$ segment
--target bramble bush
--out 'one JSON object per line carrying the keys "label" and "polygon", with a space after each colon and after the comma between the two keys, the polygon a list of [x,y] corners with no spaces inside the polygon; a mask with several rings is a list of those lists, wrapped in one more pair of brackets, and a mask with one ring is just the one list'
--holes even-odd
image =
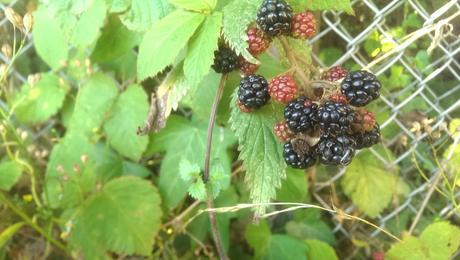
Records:
{"label": "bramble bush", "polygon": [[[428,143],[417,149],[433,158],[432,162],[403,161],[399,164],[385,165],[371,156],[370,146],[391,161],[401,152],[401,146],[384,144],[394,133],[396,126],[379,127],[390,115],[379,112],[381,92],[389,95],[404,87],[411,78],[399,64],[392,67],[391,74],[377,76],[356,64],[343,64],[326,68],[319,66],[310,56],[314,51],[327,61],[335,60],[340,49],[332,44],[314,50],[308,41],[322,29],[319,11],[335,10],[358,16],[349,0],[302,1],[293,0],[72,0],[40,1],[21,1],[14,10],[7,6],[3,12],[9,27],[2,35],[2,53],[10,62],[0,66],[0,132],[2,139],[0,150],[0,259],[40,258],[47,259],[131,259],[141,257],[156,259],[197,258],[315,259],[326,260],[346,257],[347,246],[339,243],[330,225],[331,217],[343,222],[362,222],[363,226],[384,232],[387,240],[374,242],[371,252],[363,252],[359,259],[449,259],[460,246],[458,218],[447,221],[425,216],[415,236],[406,231],[413,220],[405,213],[401,214],[401,223],[393,223],[385,230],[373,224],[373,220],[388,208],[395,207],[413,188],[400,174],[401,164],[415,163],[414,183],[424,182],[425,172],[440,168],[441,183],[435,191],[452,203],[458,213],[459,161],[460,152],[456,142],[439,145]],[[331,185],[330,194],[321,194],[331,206],[326,208],[316,200],[315,183],[329,179],[337,168],[346,170],[339,187]],[[383,44],[376,30],[364,43],[366,55],[375,59],[395,47]],[[406,20],[395,32],[396,38],[423,26],[416,16],[405,14]],[[410,59],[422,69],[431,60],[429,52],[419,51]],[[459,119],[454,119],[444,126],[454,138],[459,139]],[[434,140],[439,133],[431,131],[428,115],[415,131],[427,131]],[[29,76],[23,84],[12,76],[15,70]],[[421,112],[429,105],[417,99],[411,106]],[[352,202],[358,209],[349,215],[343,209]],[[33,50],[24,55],[24,44],[32,40]],[[366,242],[356,238],[353,243],[358,248]]]}

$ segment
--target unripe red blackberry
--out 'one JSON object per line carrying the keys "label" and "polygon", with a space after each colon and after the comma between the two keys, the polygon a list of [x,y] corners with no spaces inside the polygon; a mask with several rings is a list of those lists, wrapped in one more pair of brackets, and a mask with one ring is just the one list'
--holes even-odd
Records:
{"label": "unripe red blackberry", "polygon": [[241,112],[247,113],[251,113],[252,111],[253,110],[247,107],[243,104],[242,105],[241,101],[237,99],[236,104],[238,108],[239,108]]}
{"label": "unripe red blackberry", "polygon": [[352,136],[356,143],[354,148],[359,149],[368,148],[380,142],[380,128],[378,124],[375,124],[375,125],[371,131],[362,133],[359,133]]}
{"label": "unripe red blackberry", "polygon": [[365,109],[357,109],[353,120],[352,129],[354,133],[363,132],[367,132],[372,131],[372,130],[377,123],[376,122],[375,114]]}
{"label": "unripe red blackberry", "polygon": [[247,34],[248,39],[247,41],[249,46],[248,49],[251,54],[255,56],[256,56],[264,52],[268,49],[271,39],[266,36],[263,32],[256,28],[252,28],[248,29]]}
{"label": "unripe red blackberry", "polygon": [[314,14],[308,11],[303,11],[305,12],[295,14],[292,21],[291,25],[292,35],[295,38],[303,39],[307,39],[311,37],[316,34],[317,30],[317,26],[316,19],[314,16]]}
{"label": "unripe red blackberry", "polygon": [[239,64],[240,70],[245,76],[253,74],[259,69],[260,65],[251,63],[248,61],[243,58],[245,57],[240,57]]}
{"label": "unripe red blackberry", "polygon": [[214,52],[214,63],[211,67],[218,73],[227,73],[231,72],[239,67],[239,59],[235,52],[231,49],[222,45]]}
{"label": "unripe red blackberry", "polygon": [[278,102],[283,103],[288,103],[293,100],[296,96],[298,91],[298,87],[296,83],[294,78],[289,74],[285,74],[276,77],[271,80],[269,84],[269,92],[271,97]]}
{"label": "unripe red blackberry", "polygon": [[286,121],[283,120],[275,124],[274,128],[274,132],[277,137],[281,142],[285,142],[293,138],[294,137],[294,133],[290,130],[286,122]]}
{"label": "unripe red blackberry", "polygon": [[329,100],[333,102],[342,104],[347,105],[348,103],[348,102],[345,96],[340,93],[333,93],[329,98]]}
{"label": "unripe red blackberry", "polygon": [[348,75],[348,71],[346,69],[339,65],[338,65],[330,68],[330,69],[323,73],[322,78],[324,80],[330,81],[332,82],[339,81],[339,80],[344,78]]}
{"label": "unripe red blackberry", "polygon": [[257,24],[261,30],[271,37],[282,35],[289,35],[291,31],[291,24],[293,15],[291,7],[283,0],[265,0],[262,5],[258,11],[257,16]]}

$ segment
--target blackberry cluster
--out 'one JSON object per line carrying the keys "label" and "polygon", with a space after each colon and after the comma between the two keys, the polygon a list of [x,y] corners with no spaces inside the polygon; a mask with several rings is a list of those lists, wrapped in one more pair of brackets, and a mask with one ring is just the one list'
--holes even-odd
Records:
{"label": "blackberry cluster", "polygon": [[253,74],[245,77],[240,81],[239,89],[237,94],[239,103],[249,109],[259,109],[269,101],[270,97],[268,90],[268,81],[262,76]]}
{"label": "blackberry cluster", "polygon": [[233,71],[234,70],[239,68],[239,58],[233,50],[229,48],[222,45],[214,52],[214,63],[211,67],[218,73],[228,73]]}

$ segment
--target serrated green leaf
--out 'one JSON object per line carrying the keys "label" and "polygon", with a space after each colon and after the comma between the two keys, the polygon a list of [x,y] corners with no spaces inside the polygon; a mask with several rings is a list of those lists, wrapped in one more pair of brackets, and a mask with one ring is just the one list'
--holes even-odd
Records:
{"label": "serrated green leaf", "polygon": [[56,76],[52,74],[44,74],[41,78],[34,86],[27,84],[23,85],[20,92],[15,99],[16,108],[15,113],[19,121],[32,124],[45,122],[47,120],[52,116],[57,113],[62,106],[67,92],[69,88],[65,83],[60,83],[60,79]]}
{"label": "serrated green leaf", "polygon": [[[157,20],[162,18],[168,14],[172,9],[170,5],[167,0],[134,0],[136,1],[128,0],[120,0],[113,3],[114,4],[119,1],[124,1],[124,3],[119,4],[117,3],[117,7],[115,10],[119,10],[124,9],[128,3],[130,7],[124,14],[120,15],[120,19],[125,26],[130,30],[135,31],[148,31]],[[115,12],[114,10],[110,11]]]}
{"label": "serrated green leaf", "polygon": [[188,10],[200,12],[211,12],[215,7],[217,3],[217,0],[192,0],[194,1],[186,0],[169,0],[170,3],[180,8],[182,8]]}
{"label": "serrated green leaf", "polygon": [[[243,161],[243,165],[246,170],[245,181],[249,187],[250,193],[250,197],[253,203],[267,203],[276,196],[276,189],[281,186],[281,182],[286,176],[285,170],[286,166],[282,154],[282,148],[273,132],[273,126],[281,116],[282,108],[272,103],[253,113],[242,113],[236,105],[236,91],[232,103],[232,111],[230,120],[232,128],[239,140],[239,147],[240,153],[239,158]],[[255,215],[262,215],[265,211],[265,206],[256,207]]]}
{"label": "serrated green leaf", "polygon": [[107,115],[107,113],[112,106],[118,94],[118,90],[114,81],[109,77],[100,73],[96,73],[80,88],[77,98],[69,129],[71,131],[77,131],[82,134],[89,135],[97,131],[100,127]]}
{"label": "serrated green leaf", "polygon": [[251,55],[248,50],[247,36],[246,32],[250,24],[255,21],[258,10],[263,0],[237,0],[239,1],[234,1],[224,7],[223,11],[224,15],[223,22],[223,34],[227,42],[234,50],[238,55],[242,55],[246,60],[252,63],[259,64],[258,60]]}
{"label": "serrated green leaf", "polygon": [[323,260],[336,260],[338,259],[336,254],[333,248],[327,244],[319,240],[310,239],[308,240],[304,240],[307,245],[308,249],[308,254],[307,252],[308,259]]}
{"label": "serrated green leaf", "polygon": [[131,50],[140,40],[139,34],[135,32],[128,30],[120,21],[115,15],[109,18],[109,22],[106,27],[103,28],[102,33],[98,40],[94,51],[93,52],[91,57],[93,61],[98,62],[105,62],[110,61],[121,56]]}
{"label": "serrated green leaf", "polygon": [[68,56],[68,44],[61,29],[54,19],[51,13],[50,14],[46,8],[39,8],[34,14],[34,25],[32,33],[33,35],[34,46],[39,56],[55,71],[65,64]]}
{"label": "serrated green leaf", "polygon": [[307,10],[313,11],[320,10],[331,10],[344,11],[350,14],[354,14],[350,0],[320,0],[322,1],[314,0],[288,0],[288,2],[296,12],[301,12]]}
{"label": "serrated green leaf", "polygon": [[204,201],[206,198],[206,190],[205,185],[200,177],[196,181],[189,186],[188,191],[191,197],[197,200]]}
{"label": "serrated green leaf", "polygon": [[148,99],[147,95],[140,85],[131,85],[119,96],[112,109],[111,114],[104,126],[104,131],[106,132],[108,141],[113,148],[122,155],[127,157],[137,162],[148,145],[148,136],[140,136],[136,134],[137,128],[144,123],[143,122],[147,116],[149,108]]}
{"label": "serrated green leaf", "polygon": [[0,190],[8,191],[18,182],[20,178],[22,173],[22,169],[20,165],[13,161],[5,161],[0,163]]}
{"label": "serrated green leaf", "polygon": [[353,163],[349,166],[341,183],[346,194],[351,197],[353,201],[364,213],[370,217],[375,217],[390,204],[393,197],[397,194],[399,190],[409,190],[401,187],[400,185],[407,186],[402,179],[395,175],[400,171],[396,166],[391,169],[387,169],[386,165],[383,165],[381,161],[375,159],[373,155],[368,151],[363,151],[358,157],[354,159]]}
{"label": "serrated green leaf", "polygon": [[[191,108],[193,111],[193,115],[195,119],[203,121],[209,120],[211,110],[213,101],[216,94],[219,83],[222,75],[217,73],[213,71],[209,71],[211,72],[205,76],[201,83],[191,88],[187,95],[181,100],[181,104]],[[223,107],[221,102],[221,105],[218,110],[221,112],[221,107],[224,109],[228,109],[228,107]]]}
{"label": "serrated green leaf", "polygon": [[392,260],[420,260],[418,259],[432,260],[449,259],[458,249],[460,245],[460,229],[457,227],[452,225],[447,222],[439,222],[430,225],[424,230],[419,238],[408,236],[404,238],[402,242],[394,244],[385,255],[385,259]]}
{"label": "serrated green leaf", "polygon": [[109,250],[118,253],[132,255],[130,254],[150,255],[155,236],[161,224],[161,215],[160,200],[156,188],[148,182],[135,177],[121,177],[107,183],[102,190],[91,197],[78,209],[78,213],[72,221],[74,226],[70,234],[70,239],[73,244],[81,248],[86,258],[91,259],[104,253],[102,250]]}
{"label": "serrated green leaf", "polygon": [[150,76],[154,76],[168,65],[172,63],[181,50],[186,44],[195,31],[205,18],[203,14],[187,12],[181,10],[177,10],[170,14],[166,17],[154,24],[151,30],[146,33],[140,45],[137,67],[138,73],[138,80],[143,80]]}
{"label": "serrated green leaf", "polygon": [[[24,226],[25,223],[23,222],[19,222],[9,226],[3,230],[0,234],[0,249],[3,249],[6,244],[16,233],[20,228]],[[1,175],[0,177],[1,179]]]}
{"label": "serrated green leaf", "polygon": [[74,29],[72,39],[72,43],[81,47],[85,47],[91,44],[96,41],[100,33],[100,29],[103,25],[107,12],[107,6],[105,0],[92,0],[89,8],[82,13],[77,22]]}
{"label": "serrated green leaf", "polygon": [[230,172],[226,172],[223,162],[219,158],[215,158],[211,163],[210,176],[209,182],[208,183],[210,191],[214,199],[215,198],[219,196],[221,190],[226,189],[230,184]]}
{"label": "serrated green leaf", "polygon": [[201,172],[201,169],[199,165],[195,163],[192,164],[189,160],[185,159],[182,159],[179,164],[179,173],[181,177],[184,181],[190,181],[195,177]]}
{"label": "serrated green leaf", "polygon": [[216,12],[212,15],[207,17],[205,21],[201,25],[193,37],[192,37],[188,46],[188,52],[183,64],[184,75],[192,86],[198,85],[203,78],[208,73],[213,62],[214,52],[218,47],[218,40],[220,36],[220,31],[222,23],[222,12]]}
{"label": "serrated green leaf", "polygon": [[308,179],[306,174],[304,170],[299,170],[288,168],[286,173],[287,177],[283,182],[281,188],[277,193],[276,199],[281,202],[302,202],[307,199],[308,191]]}

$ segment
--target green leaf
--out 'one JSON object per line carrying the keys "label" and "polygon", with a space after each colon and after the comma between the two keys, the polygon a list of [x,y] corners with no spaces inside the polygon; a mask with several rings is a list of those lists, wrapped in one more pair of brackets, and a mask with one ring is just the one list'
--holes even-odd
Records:
{"label": "green leaf", "polygon": [[170,5],[168,4],[166,0],[133,0],[128,1],[131,3],[130,9],[120,16],[122,23],[129,29],[135,31],[145,31],[149,30],[156,21],[161,18],[165,16],[171,9]]}
{"label": "green leaf", "polygon": [[288,168],[286,173],[287,177],[283,182],[280,190],[278,190],[276,199],[281,202],[302,202],[307,199],[308,191],[308,179],[305,170],[299,170]]}
{"label": "green leaf", "polygon": [[308,249],[308,254],[307,252],[308,259],[321,260],[336,260],[338,259],[336,254],[333,248],[327,244],[319,240],[305,240],[306,245],[307,243]]}
{"label": "green leaf", "polygon": [[199,165],[195,163],[192,164],[189,160],[185,159],[182,159],[179,164],[179,173],[181,177],[184,181],[189,181],[193,180],[193,178],[200,175],[201,169]]}
{"label": "green leaf", "polygon": [[188,52],[183,65],[184,75],[192,86],[198,85],[200,82],[209,71],[214,59],[214,52],[218,47],[218,41],[220,34],[220,30],[222,23],[222,12],[216,12],[212,15],[207,17],[190,41],[188,48]]}
{"label": "green leaf", "polygon": [[[204,156],[206,148],[207,128],[207,122],[192,122],[182,117],[176,116],[172,116],[168,119],[166,127],[157,134],[153,134],[147,153],[148,154],[164,151],[167,151],[161,165],[158,186],[165,205],[170,209],[176,207],[179,203],[186,195],[190,182],[184,181],[181,176],[179,169],[180,162],[187,159],[191,165],[195,164],[199,166],[204,165]],[[220,127],[215,128],[212,155],[211,159],[216,158],[220,158],[226,161],[225,170],[229,171],[230,163],[226,149],[234,143],[234,139],[228,131]],[[180,152],[176,151],[180,146]]]}
{"label": "green leaf", "polygon": [[59,77],[52,74],[44,74],[41,78],[34,86],[27,84],[23,85],[20,92],[15,99],[16,108],[15,113],[18,120],[24,123],[34,124],[37,123],[42,123],[58,112],[58,111],[63,105],[64,99],[69,87],[65,83],[61,83]]}
{"label": "green leaf", "polygon": [[110,10],[110,12],[115,13],[119,13],[127,10],[131,5],[131,0],[113,0],[112,3]]}
{"label": "green leaf", "polygon": [[[3,249],[4,247],[7,243],[22,226],[24,226],[25,223],[23,222],[19,222],[9,226],[3,230],[0,234],[0,249]],[[0,177],[1,179],[1,175]]]}
{"label": "green leaf", "polygon": [[[272,103],[253,113],[242,113],[235,104],[236,102],[236,90],[232,102],[232,111],[230,120],[232,128],[239,140],[239,148],[240,152],[239,159],[243,160],[243,165],[246,170],[245,180],[250,189],[250,197],[253,203],[267,203],[276,196],[276,188],[280,188],[282,179],[286,176],[285,170],[286,166],[282,154],[282,148],[273,132],[273,126],[281,116],[280,113],[283,110]],[[256,215],[262,215],[265,211],[265,206],[256,207]]]}
{"label": "green leaf", "polygon": [[0,163],[0,190],[9,191],[19,180],[21,176],[22,170],[21,166],[15,162],[13,161],[6,161]]}
{"label": "green leaf", "polygon": [[206,198],[206,189],[202,179],[201,178],[197,178],[194,183],[193,183],[189,186],[188,191],[191,197],[197,200],[204,201]]}
{"label": "green leaf", "polygon": [[385,259],[392,260],[416,260],[423,259],[428,260],[449,259],[458,249],[460,245],[460,229],[457,227],[452,225],[447,222],[439,222],[430,225],[424,230],[419,238],[416,238],[412,236],[408,236],[403,239],[403,241],[393,245],[385,255]]}
{"label": "green leaf", "polygon": [[169,0],[170,3],[180,8],[182,8],[188,10],[199,12],[211,12],[215,7],[217,3],[217,0],[194,0],[192,1],[188,0]]}
{"label": "green leaf", "polygon": [[248,243],[255,251],[255,258],[260,258],[268,249],[270,242],[271,233],[270,228],[266,220],[262,220],[258,225],[250,224],[246,226],[245,234],[245,238]]}
{"label": "green leaf", "polygon": [[148,136],[140,136],[136,134],[137,128],[144,123],[143,122],[147,116],[149,108],[148,99],[147,95],[140,85],[131,85],[119,96],[112,109],[111,114],[104,126],[104,131],[106,132],[108,141],[113,148],[122,155],[127,157],[137,162],[148,145]]}
{"label": "green leaf", "polygon": [[122,164],[122,174],[125,176],[134,176],[142,178],[145,178],[151,175],[151,174],[150,170],[143,165],[142,164],[134,163],[130,161],[126,161],[125,159]]}
{"label": "green leaf", "polygon": [[128,30],[120,21],[116,16],[110,17],[108,25],[102,30],[102,33],[98,40],[94,51],[93,52],[91,57],[93,61],[98,62],[105,62],[110,61],[121,56],[129,51],[139,42],[140,38],[138,33]]}
{"label": "green leaf", "polygon": [[272,235],[270,239],[270,243],[267,251],[265,255],[264,259],[270,260],[287,259],[306,259],[308,249],[307,245],[296,239],[289,236],[283,235]]}
{"label": "green leaf", "polygon": [[46,8],[39,8],[34,14],[34,25],[32,33],[33,35],[34,46],[39,56],[55,71],[65,64],[68,56],[68,44],[61,29],[54,19],[51,13],[48,12]]}
{"label": "green leaf", "polygon": [[89,8],[82,13],[77,22],[74,29],[72,39],[72,43],[73,43],[81,47],[85,47],[91,44],[96,41],[100,33],[100,28],[103,26],[107,11],[107,6],[105,0],[92,0]]}
{"label": "green leaf", "polygon": [[346,194],[351,197],[353,201],[364,213],[370,217],[375,217],[390,204],[393,197],[398,194],[398,190],[408,190],[407,184],[405,184],[403,180],[396,175],[400,171],[397,167],[392,165],[392,169],[385,166],[380,160],[376,160],[374,156],[368,151],[363,151],[358,157],[354,159],[353,163],[348,167],[341,184]]}
{"label": "green leaf", "polygon": [[106,117],[108,112],[116,98],[118,94],[118,90],[115,82],[109,77],[101,73],[97,73],[92,76],[79,90],[72,118],[70,124],[69,131],[77,131],[82,134],[89,135],[98,131]]}
{"label": "green leaf", "polygon": [[315,0],[288,0],[295,12],[301,12],[307,10],[313,11],[320,10],[331,10],[344,11],[350,14],[354,15],[354,12],[352,8],[351,1],[349,0],[323,0],[319,1]]}
{"label": "green leaf", "polygon": [[138,71],[138,80],[143,80],[150,76],[154,76],[159,72],[172,63],[181,50],[186,44],[195,31],[205,18],[204,14],[185,12],[187,11],[177,10],[161,20],[159,22],[155,23],[151,30],[146,33],[140,45],[137,67]]}
{"label": "green leaf", "polygon": [[319,219],[302,219],[302,222],[298,221],[290,221],[285,225],[286,233],[289,235],[302,240],[307,239],[317,239],[327,243],[331,245],[335,245],[336,241],[333,233],[326,223],[325,223]]}
{"label": "green leaf", "polygon": [[248,27],[256,18],[257,12],[263,0],[237,0],[239,1],[234,1],[224,7],[223,11],[224,15],[223,22],[223,34],[227,42],[234,50],[238,55],[242,55],[245,59],[252,63],[260,63],[249,53],[248,49],[247,36],[246,32]]}
{"label": "green leaf", "polygon": [[101,254],[100,250],[109,250],[121,254],[139,254],[147,256],[151,254],[154,237],[159,229],[161,222],[161,217],[160,200],[156,188],[148,182],[135,177],[121,177],[107,183],[102,190],[91,197],[78,209],[77,214],[74,219],[69,220],[75,224],[72,230],[70,239],[72,243],[83,250],[86,258],[91,259]]}

